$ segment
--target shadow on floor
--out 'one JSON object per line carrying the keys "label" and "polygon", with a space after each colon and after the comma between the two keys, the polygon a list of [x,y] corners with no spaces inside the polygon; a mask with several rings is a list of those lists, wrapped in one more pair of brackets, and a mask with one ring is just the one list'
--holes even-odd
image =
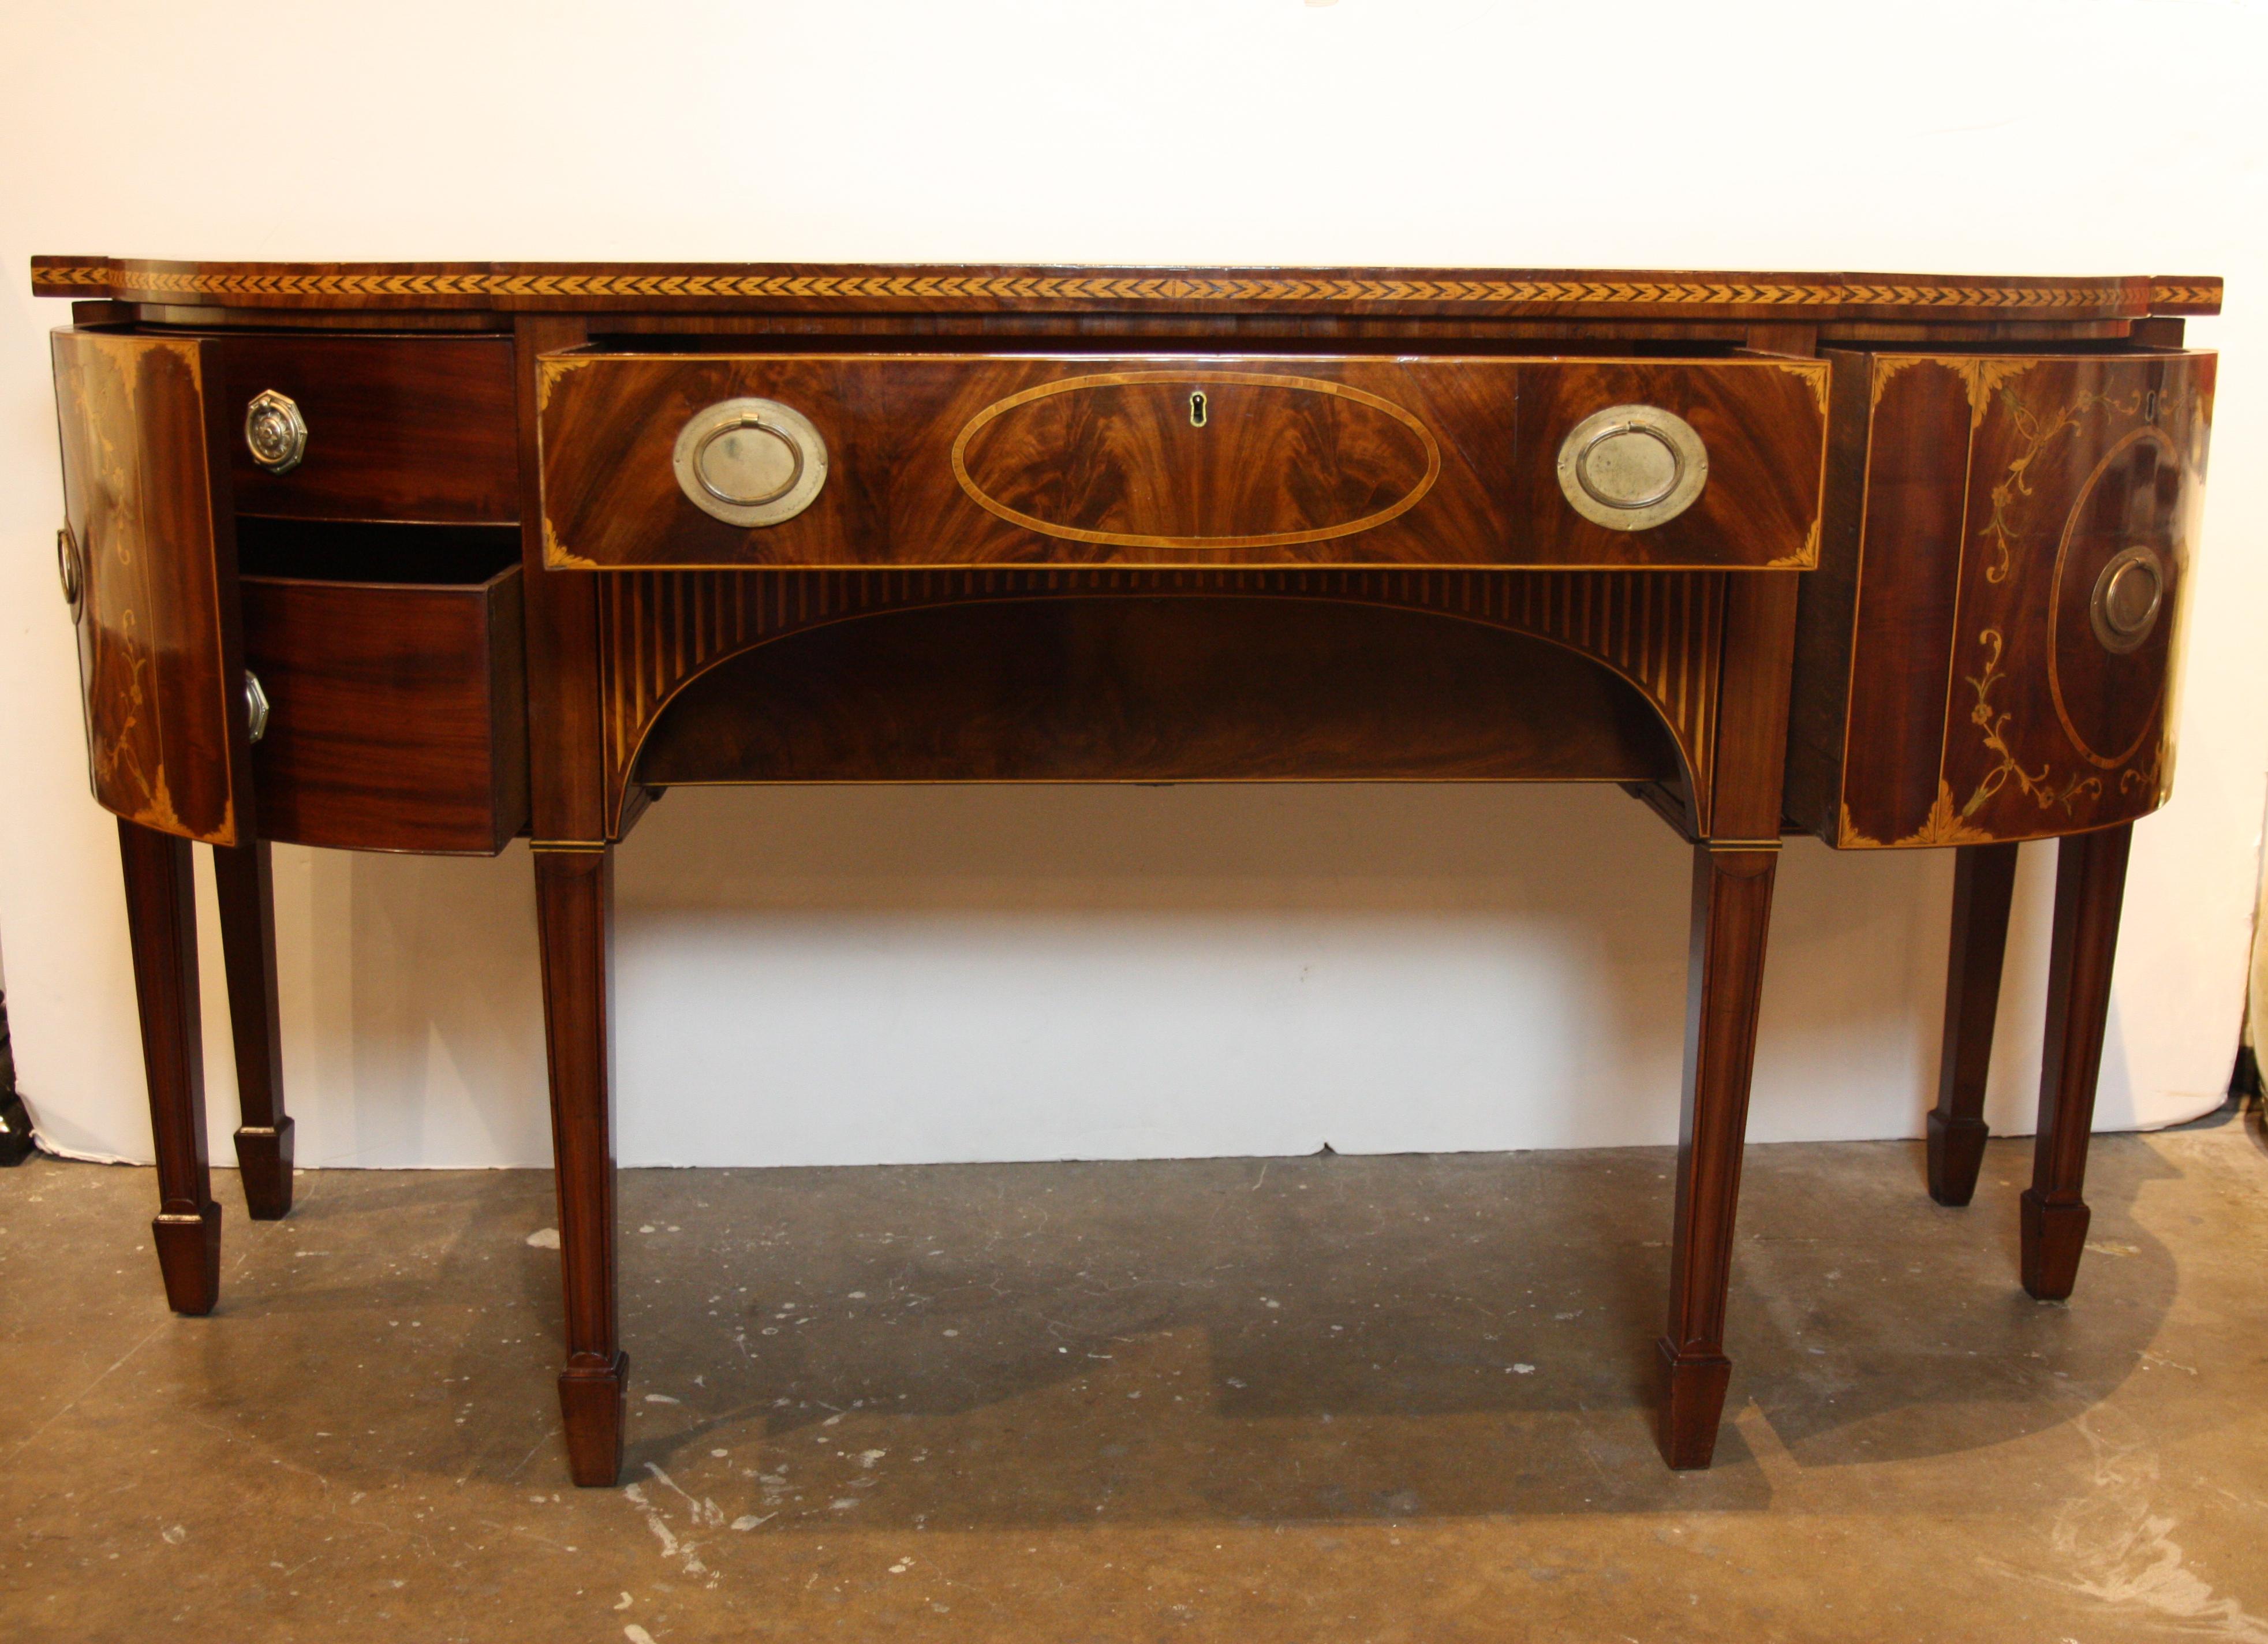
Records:
{"label": "shadow on floor", "polygon": [[[1735,1365],[1729,1415],[1753,1404],[1762,1427],[1727,1424],[1709,1474],[1670,1475],[1652,1449],[1650,1377],[1666,1289],[1673,1158],[1668,1150],[1247,1161],[623,1173],[622,1336],[634,1360],[626,1481],[725,1453],[761,1455],[768,1504],[791,1520],[850,1510],[867,1526],[1363,1518],[1755,1508],[1771,1492],[1751,1438],[1803,1469],[1961,1454],[2073,1419],[2124,1381],[2156,1335],[2178,1282],[2170,1253],[2133,1223],[2135,1196],[2176,1169],[2136,1139],[2102,1138],[2089,1188],[2095,1220],[2076,1304],[2037,1305],[2016,1286],[2015,1206],[2029,1144],[1993,1143],[1975,1206],[1948,1212],[1921,1192],[1908,1143],[1751,1149],[1727,1343]],[[552,1442],[559,1316],[556,1254],[527,1240],[555,1220],[542,1173],[328,1173],[303,1176],[300,1207],[262,1244],[232,1207],[224,1308],[190,1339],[216,1397],[259,1423],[283,1453],[369,1414],[372,1431],[465,1397],[456,1424],[491,1422],[497,1441],[475,1457],[437,1449],[431,1466],[505,1483]],[[373,1375],[391,1360],[403,1368],[357,1395],[316,1368],[333,1362]]]}

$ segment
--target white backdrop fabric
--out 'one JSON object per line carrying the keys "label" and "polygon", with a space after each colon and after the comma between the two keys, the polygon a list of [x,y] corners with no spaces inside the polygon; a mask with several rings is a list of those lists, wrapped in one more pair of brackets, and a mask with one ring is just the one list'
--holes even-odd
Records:
{"label": "white backdrop fabric", "polygon": [[[2229,313],[2191,332],[2226,354],[2172,806],[2139,828],[2098,1117],[2106,1128],[2179,1121],[2220,1100],[2242,1020],[2268,756],[2262,443],[2268,426],[2268,138],[2257,84],[2268,21],[2257,4],[2108,0],[1859,7],[1633,0],[1614,12],[1451,0],[1252,0],[430,4],[276,8],[95,1],[10,11],[0,61],[0,938],[22,1083],[51,1144],[98,1156],[149,1156],[113,827],[87,797],[70,634],[51,570],[59,498],[44,335],[67,311],[23,294],[33,251],[217,258],[884,260],[1480,265],[2225,275]],[[758,1164],[1592,1146],[1675,1138],[1687,909],[1683,849],[1648,813],[1612,789],[1442,786],[683,791],[651,813],[621,852],[619,1154],[625,1163]],[[303,1165],[529,1165],[549,1161],[529,862],[520,846],[490,862],[277,851],[285,1065]],[[1952,863],[1943,853],[1839,855],[1794,842],[1781,871],[1751,1132],[1763,1139],[1916,1135],[1933,1084]],[[2053,848],[2026,848],[1987,1117],[2003,1132],[2030,1127]],[[215,1157],[235,1120],[217,962],[206,967]]]}

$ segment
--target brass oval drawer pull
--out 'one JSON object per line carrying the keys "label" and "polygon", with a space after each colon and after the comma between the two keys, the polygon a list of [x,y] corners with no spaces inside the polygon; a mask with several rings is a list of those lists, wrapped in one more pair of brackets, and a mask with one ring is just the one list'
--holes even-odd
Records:
{"label": "brass oval drawer pull", "polygon": [[1556,465],[1560,486],[1569,504],[1592,522],[1619,531],[1638,531],[1667,522],[1690,508],[1706,485],[1708,467],[1705,446],[1691,425],[1672,412],[1646,404],[1613,406],[1583,419],[1563,439]]}
{"label": "brass oval drawer pull", "polygon": [[261,391],[248,402],[244,426],[245,441],[255,463],[269,472],[280,475],[297,468],[305,457],[309,429],[292,398],[273,389]]}
{"label": "brass oval drawer pull", "polygon": [[2165,587],[2164,566],[2156,552],[2146,545],[2134,544],[2112,556],[2098,574],[2089,601],[2090,622],[2097,640],[2112,653],[2124,654],[2138,649],[2151,635],[2161,613]]}
{"label": "brass oval drawer pull", "polygon": [[718,520],[744,527],[778,524],[803,512],[817,498],[828,477],[828,454],[824,439],[809,419],[791,407],[770,399],[745,396],[712,404],[688,419],[676,439],[672,462],[681,489],[694,505]]}

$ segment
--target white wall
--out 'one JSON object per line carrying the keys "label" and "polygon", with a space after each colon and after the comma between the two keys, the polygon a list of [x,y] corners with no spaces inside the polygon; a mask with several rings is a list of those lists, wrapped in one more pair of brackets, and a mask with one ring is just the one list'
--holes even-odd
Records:
{"label": "white wall", "polygon": [[[2268,751],[2260,461],[2268,420],[2263,10],[2203,0],[1538,6],[1432,0],[966,0],[962,3],[207,4],[11,5],[0,27],[0,924],[22,1080],[55,1144],[140,1158],[149,1151],[113,833],[85,793],[70,637],[50,567],[59,508],[43,334],[66,310],[22,296],[33,251],[230,258],[1176,261],[2224,274],[2231,314],[2192,331],[2227,353],[2173,806],[2139,828],[2101,1109],[2105,1124],[2169,1122],[2216,1102],[2236,1042]],[[624,1161],[728,1163],[1550,1146],[1661,1140],[1674,1136],[1686,915],[1683,851],[1658,822],[1611,789],[1267,788],[681,792],[648,816],[622,853],[620,1149]],[[288,1075],[307,1164],[534,1163],[548,1160],[528,861],[519,847],[488,863],[277,851]],[[1761,1138],[1912,1135],[1933,1074],[1951,863],[1942,854],[1842,856],[1796,843],[1783,866],[1753,1126]],[[2024,1129],[2036,1069],[2050,851],[2027,850],[1990,1117]],[[207,975],[217,1137],[233,1125],[217,977]]]}

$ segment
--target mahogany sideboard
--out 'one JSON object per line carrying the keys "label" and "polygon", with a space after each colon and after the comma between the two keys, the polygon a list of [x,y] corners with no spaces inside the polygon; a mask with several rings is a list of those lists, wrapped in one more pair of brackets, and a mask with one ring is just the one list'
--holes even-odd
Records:
{"label": "mahogany sideboard", "polygon": [[1952,847],[1960,852],[1941,1073],[1929,1125],[1930,1191],[1950,1205],[1970,1198],[2017,842],[2061,837],[2036,1174],[2022,1200],[2022,1283],[2041,1299],[2071,1294],[2088,1221],[2083,1172],[2131,828],[2169,792],[2176,665],[2212,415],[2215,359],[2183,348],[2183,316],[2219,311],[2218,280],[1433,269],[239,263],[35,258],[34,291],[78,300],[53,350],[66,502],[60,575],[77,631],[94,797],[118,817],[162,1198],[155,1244],[176,1311],[215,1306],[221,1219],[206,1163],[189,844],[212,846],[243,1118],[235,1143],[251,1215],[289,1211],[293,1144],[279,1073],[269,844],[489,854],[526,835],[537,882],[568,1341],[560,1391],[575,1481],[617,1478],[628,1362],[617,1331],[609,939],[613,852],[655,795],[683,783],[1581,779],[1622,783],[1693,846],[1690,1005],[1657,1434],[1670,1466],[1707,1465],[1729,1382],[1723,1328],[1762,964],[1779,839],[1793,829],[1852,850]]}

